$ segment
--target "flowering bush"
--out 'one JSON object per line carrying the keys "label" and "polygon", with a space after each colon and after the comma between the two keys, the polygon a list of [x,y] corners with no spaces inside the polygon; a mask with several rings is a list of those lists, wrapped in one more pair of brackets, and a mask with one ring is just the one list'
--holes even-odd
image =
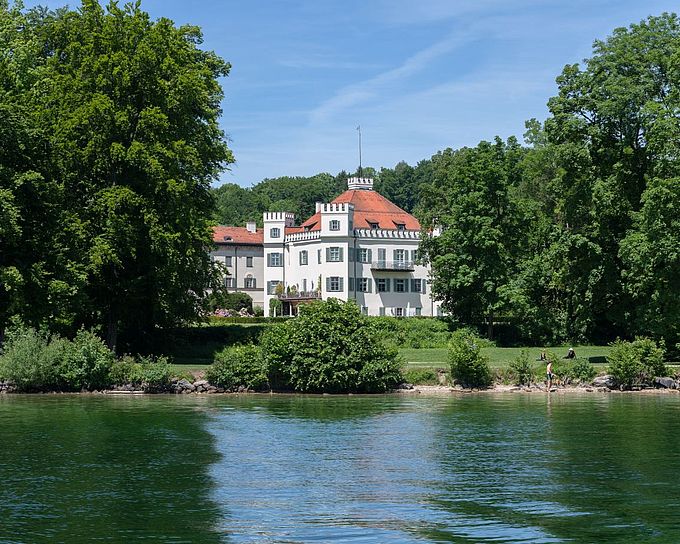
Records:
{"label": "flowering bush", "polygon": [[254,317],[254,315],[249,312],[247,308],[242,308],[239,310],[227,309],[219,308],[214,311],[212,315],[219,317]]}

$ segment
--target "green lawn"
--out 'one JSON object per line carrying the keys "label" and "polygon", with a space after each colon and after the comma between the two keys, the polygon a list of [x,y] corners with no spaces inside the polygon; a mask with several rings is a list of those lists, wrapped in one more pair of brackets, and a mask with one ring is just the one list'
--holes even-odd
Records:
{"label": "green lawn", "polygon": [[[439,365],[447,366],[447,348],[437,348],[433,349],[400,349],[400,356],[411,366],[435,366]],[[504,348],[492,347],[482,349],[483,354],[489,356],[491,367],[501,367],[505,366],[519,355],[523,349],[527,350],[531,359],[538,360],[542,348]],[[573,346],[578,357],[593,358],[606,357],[610,350],[610,346]],[[558,346],[545,348],[560,356],[566,355],[569,346]]]}
{"label": "green lawn", "polygon": [[[409,367],[428,367],[432,368],[443,367],[448,367],[446,348],[436,348],[434,349],[400,349],[400,355]],[[493,347],[489,348],[483,348],[482,352],[490,358],[491,367],[504,367],[521,353],[522,349],[527,349],[531,359],[538,360],[542,348],[502,348]],[[204,357],[175,357],[172,366],[174,371],[183,372],[192,372],[203,371],[210,366],[212,359]],[[605,357],[609,352],[610,346],[574,346],[577,356],[582,357]],[[569,346],[546,348],[560,356],[565,355]],[[597,364],[600,361],[593,361]]]}
{"label": "green lawn", "polygon": [[193,361],[184,364],[176,362],[170,365],[173,371],[177,373],[191,373],[202,372],[206,370],[211,364],[211,362],[200,363]]}

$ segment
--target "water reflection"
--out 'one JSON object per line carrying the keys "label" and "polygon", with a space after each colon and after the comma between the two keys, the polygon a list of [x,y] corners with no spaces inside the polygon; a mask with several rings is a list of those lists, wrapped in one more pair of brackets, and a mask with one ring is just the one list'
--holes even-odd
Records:
{"label": "water reflection", "polygon": [[[677,427],[678,399],[598,395],[576,398],[508,395],[464,400],[448,409],[437,432],[442,445],[439,460],[443,474],[440,490],[432,495],[431,502],[449,515],[447,527],[437,529],[441,541],[494,541],[502,536],[504,542],[584,542],[605,541],[628,542],[677,542],[680,538],[680,526],[675,522],[678,503],[677,485],[665,475],[678,470],[680,462],[668,453],[672,440],[677,451],[677,439],[659,431]],[[421,536],[432,537],[434,533],[426,530]]]}
{"label": "water reflection", "polygon": [[220,459],[213,448],[214,438],[204,429],[205,415],[187,406],[170,405],[162,398],[107,398],[88,396],[43,396],[17,397],[7,396],[0,399],[0,426],[3,442],[0,457],[0,542],[76,542],[137,540],[146,538],[153,542],[221,542],[221,536],[214,529],[222,513],[210,498],[212,485],[207,468]]}
{"label": "water reflection", "polygon": [[639,397],[626,395],[569,397],[558,395],[481,395],[440,397],[333,397],[267,396],[106,398],[93,396],[0,397],[0,431],[4,441],[0,450],[0,542],[62,542],[147,540],[151,542],[527,542],[680,542],[680,525],[676,521],[680,505],[675,476],[680,470],[680,396]]}
{"label": "water reflection", "polygon": [[[436,476],[432,459],[432,426],[436,411],[429,405],[394,397],[298,397],[289,399],[278,398],[265,410],[235,410],[226,402],[220,415],[212,418],[211,430],[217,438],[216,446],[225,462],[213,466],[212,477],[217,484],[215,501],[228,503],[232,518],[223,524],[223,530],[236,542],[274,541],[278,542],[339,541],[386,542],[412,542],[413,538],[406,529],[421,520],[417,504]],[[263,401],[253,400],[258,407]]]}

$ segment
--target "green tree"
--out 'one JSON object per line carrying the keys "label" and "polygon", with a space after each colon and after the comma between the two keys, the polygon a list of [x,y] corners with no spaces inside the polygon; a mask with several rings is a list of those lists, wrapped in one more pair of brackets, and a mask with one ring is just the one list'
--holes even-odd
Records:
{"label": "green tree", "polygon": [[205,301],[207,289],[219,285],[209,258],[213,201],[209,185],[224,165],[233,160],[218,124],[222,91],[217,79],[228,74],[230,65],[212,53],[200,50],[201,32],[194,26],[175,27],[167,18],[151,21],[138,2],[120,7],[113,1],[104,10],[96,0],[83,0],[81,10],[58,12],[39,32],[45,43],[46,69],[41,82],[43,94],[36,98],[36,123],[49,133],[52,152],[49,168],[67,196],[63,204],[73,221],[73,241],[87,274],[86,292],[90,314],[77,316],[83,321],[105,324],[108,344],[115,347],[118,328],[146,332],[153,327],[195,317]]}
{"label": "green tree", "polygon": [[382,168],[374,189],[406,211],[413,211],[418,193],[417,181],[415,175],[414,168],[402,161],[396,165],[394,169]]}
{"label": "green tree", "polygon": [[677,148],[680,137],[677,116],[680,99],[678,88],[678,60],[680,56],[680,24],[676,15],[664,14],[624,28],[617,28],[607,40],[594,42],[593,57],[585,60],[583,69],[578,65],[568,65],[557,79],[559,94],[548,101],[552,116],[545,122],[548,141],[557,146],[558,168],[555,214],[562,215],[564,228],[574,235],[582,237],[592,249],[591,266],[581,267],[581,278],[575,283],[580,286],[585,315],[589,315],[588,336],[610,335],[625,331],[631,302],[622,285],[620,244],[631,227],[633,214],[641,208],[641,197],[651,176],[665,177],[678,173]]}
{"label": "green tree", "polygon": [[421,223],[424,227],[440,229],[440,235],[425,236],[420,247],[422,257],[432,268],[432,292],[459,321],[466,324],[478,324],[487,321],[489,338],[493,336],[493,323],[501,304],[501,290],[507,286],[515,271],[525,219],[513,189],[519,181],[519,165],[523,152],[516,140],[511,139],[506,143],[497,138],[494,143],[482,142],[475,148],[466,148],[456,151],[448,149],[432,157],[434,182],[424,187],[424,194],[420,209]]}
{"label": "green tree", "polygon": [[262,226],[262,215],[264,211],[268,211],[269,200],[256,193],[251,189],[244,188],[236,184],[230,183],[226,183],[217,188],[213,191],[216,201],[216,211],[215,218],[218,224],[233,226],[242,226],[248,221],[255,221],[260,226]]}
{"label": "green tree", "polygon": [[675,346],[680,340],[680,218],[677,213],[680,208],[680,178],[673,178],[662,180],[654,178],[649,184],[642,197],[642,209],[636,214],[634,227],[621,242],[620,254],[624,265],[623,272],[624,288],[634,302],[631,308],[633,333],[647,335],[659,340],[664,339],[668,345]]}
{"label": "green tree", "polygon": [[65,208],[64,201],[68,196],[55,178],[49,158],[49,133],[37,120],[39,100],[44,97],[48,55],[44,45],[44,30],[55,18],[42,9],[23,12],[19,2],[10,7],[7,1],[0,1],[0,125],[2,129],[0,139],[0,344],[6,326],[13,316],[37,327],[49,323],[54,330],[70,327],[79,308],[86,306],[82,293],[85,276],[84,266],[79,263],[76,246],[72,241],[78,223]]}

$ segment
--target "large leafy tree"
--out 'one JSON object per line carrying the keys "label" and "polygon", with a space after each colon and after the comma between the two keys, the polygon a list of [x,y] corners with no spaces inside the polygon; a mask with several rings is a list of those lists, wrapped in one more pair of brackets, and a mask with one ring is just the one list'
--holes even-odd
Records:
{"label": "large leafy tree", "polygon": [[49,158],[49,142],[46,131],[36,121],[38,97],[44,93],[47,63],[42,32],[52,18],[45,11],[38,9],[25,13],[18,4],[11,6],[5,1],[0,1],[0,329],[0,343],[4,329],[13,315],[36,325],[48,321],[53,328],[68,327],[83,299],[77,295],[84,282],[84,268],[78,265],[73,245],[69,243],[69,216],[63,205],[66,196],[60,184],[54,180]]}
{"label": "large leafy tree", "polygon": [[680,52],[680,23],[675,15],[664,14],[615,31],[608,39],[595,42],[592,55],[583,65],[568,65],[557,79],[559,94],[548,102],[552,117],[545,123],[549,142],[560,148],[557,152],[566,158],[559,163],[558,193],[553,211],[571,219],[563,223],[570,236],[581,236],[598,256],[581,269],[581,276],[573,285],[582,285],[583,312],[589,315],[588,336],[599,336],[625,330],[630,299],[622,281],[619,245],[632,225],[632,216],[641,208],[641,197],[651,176],[665,176],[677,173],[680,136],[677,118],[680,107],[678,60]]}
{"label": "large leafy tree", "polygon": [[[20,94],[30,135],[41,142],[39,154],[29,152],[29,161],[39,172],[21,186],[36,198],[35,207],[53,208],[58,219],[52,224],[42,216],[25,214],[19,222],[24,247],[31,247],[31,232],[54,239],[53,248],[37,247],[38,253],[56,266],[32,266],[45,277],[48,302],[78,300],[70,324],[104,325],[109,345],[115,345],[119,328],[141,331],[196,316],[216,278],[208,257],[214,201],[210,192],[210,183],[232,157],[218,124],[222,94],[218,79],[228,74],[229,65],[213,53],[200,50],[201,34],[195,26],[176,27],[167,19],[151,21],[138,2],[121,7],[111,1],[105,9],[95,0],[84,0],[79,11],[35,12],[25,19],[19,43],[31,39],[40,45],[33,61],[41,69]],[[5,58],[14,59],[13,46],[3,43]],[[18,9],[9,10],[5,2],[0,12],[17,18]],[[66,271],[66,281],[52,275]],[[43,312],[42,318],[51,322],[49,312]],[[42,228],[33,228],[30,222],[40,222]]]}
{"label": "large leafy tree", "polygon": [[620,252],[624,264],[623,275],[625,287],[633,302],[630,308],[633,332],[662,339],[672,348],[680,341],[680,215],[680,178],[670,178],[665,180],[653,179],[642,196],[643,206],[635,216],[635,226],[622,241]]}
{"label": "large leafy tree", "polygon": [[[475,148],[465,148],[455,151],[449,149],[439,153],[432,158],[434,181],[425,188],[420,212],[421,222],[426,230],[421,246],[421,256],[432,266],[432,291],[434,296],[443,301],[445,309],[462,322],[476,324],[487,322],[489,336],[493,336],[493,323],[502,302],[501,294],[516,270],[524,219],[523,209],[514,193],[519,181],[519,164],[524,152],[514,138],[504,142],[497,138],[494,143],[482,142]],[[431,229],[438,229],[441,233],[433,235]]]}

